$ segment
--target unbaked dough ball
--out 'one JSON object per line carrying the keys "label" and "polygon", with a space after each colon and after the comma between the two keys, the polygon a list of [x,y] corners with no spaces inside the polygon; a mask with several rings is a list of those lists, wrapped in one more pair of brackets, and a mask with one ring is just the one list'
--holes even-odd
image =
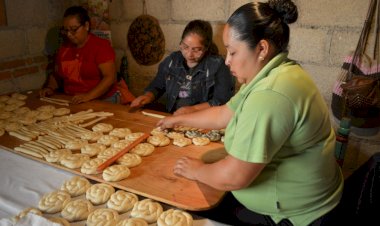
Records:
{"label": "unbaked dough ball", "polygon": [[84,162],[90,159],[90,157],[84,154],[77,153],[75,154],[70,154],[62,156],[61,161],[60,159],[60,164],[68,168],[73,169],[81,168]]}
{"label": "unbaked dough ball", "polygon": [[104,144],[102,145],[108,146],[112,146],[110,145],[118,141],[119,139],[118,137],[110,135],[104,135],[100,137],[97,141],[97,143]]}
{"label": "unbaked dough ball", "polygon": [[85,199],[77,199],[75,200],[71,200],[63,209],[61,213],[61,216],[71,222],[86,220],[89,215],[93,210],[93,206],[90,201],[89,201]]}
{"label": "unbaked dough ball", "polygon": [[56,150],[53,150],[48,153],[44,155],[45,160],[48,162],[56,163],[61,161],[61,160],[65,155],[69,155],[72,154],[71,150],[67,149],[60,149]]}
{"label": "unbaked dough ball", "polygon": [[131,133],[125,136],[125,140],[130,141],[132,142],[136,140],[140,137],[144,135],[144,133],[142,132],[134,132],[136,133]]}
{"label": "unbaked dough ball", "polygon": [[177,138],[173,140],[173,145],[179,146],[180,147],[184,147],[192,144],[192,140],[189,138],[184,137],[180,138]]}
{"label": "unbaked dough ball", "polygon": [[130,214],[131,217],[136,218],[141,218],[145,220],[150,224],[156,222],[158,218],[163,211],[161,204],[150,199],[145,199],[136,203],[133,208]]}
{"label": "unbaked dough ball", "polygon": [[111,148],[108,148],[100,152],[97,156],[97,158],[106,159],[106,160],[112,157],[117,154],[120,150],[120,149],[109,147]]}
{"label": "unbaked dough ball", "polygon": [[108,133],[109,132],[113,129],[113,126],[111,124],[105,123],[98,123],[92,127],[92,130],[96,132]]}
{"label": "unbaked dough ball", "polygon": [[197,138],[193,138],[192,141],[194,145],[203,146],[209,144],[210,142],[209,138],[203,137],[195,137]]}
{"label": "unbaked dough ball", "polygon": [[103,133],[101,132],[87,131],[89,132],[85,132],[80,135],[80,137],[82,140],[86,140],[90,142],[97,142],[98,139],[103,136]]}
{"label": "unbaked dough ball", "polygon": [[112,194],[115,193],[115,189],[110,185],[103,183],[99,183],[91,186],[86,192],[86,199],[88,199],[91,203],[95,205],[99,205],[104,203],[107,202]]}
{"label": "unbaked dough ball", "polygon": [[89,214],[89,215],[86,222],[86,226],[115,226],[119,220],[119,215],[116,210],[104,208],[99,208],[101,209],[97,209]]}
{"label": "unbaked dough ball", "polygon": [[160,147],[169,145],[170,143],[170,139],[168,137],[160,135],[156,135],[148,137],[147,142],[155,146],[160,146]]}
{"label": "unbaked dough ball", "polygon": [[126,165],[129,169],[130,168],[134,167],[138,165],[142,162],[142,158],[139,155],[131,153],[127,153],[123,155],[123,156],[116,160],[117,163],[122,165]]}
{"label": "unbaked dough ball", "polygon": [[155,148],[152,144],[146,143],[141,143],[137,145],[129,152],[131,153],[139,155],[143,157],[147,156],[153,153],[153,152]]}
{"label": "unbaked dough ball", "polygon": [[192,226],[193,224],[193,220],[192,216],[188,213],[184,211],[175,209],[171,209],[164,211],[159,217],[157,221],[157,226]]}
{"label": "unbaked dough ball", "polygon": [[85,194],[86,190],[90,187],[91,187],[91,184],[86,178],[78,176],[75,176],[70,179],[65,181],[64,182],[61,187],[61,190],[64,191],[68,192],[71,196],[71,197],[75,197],[80,195]]}
{"label": "unbaked dough ball", "polygon": [[127,218],[129,219],[125,219],[119,222],[118,222],[116,226],[148,226],[148,224],[144,219],[138,218]]}
{"label": "unbaked dough ball", "polygon": [[116,210],[119,214],[124,213],[132,209],[135,203],[138,202],[138,198],[135,194],[121,190],[119,190],[112,194],[110,198],[107,202],[107,207]]}
{"label": "unbaked dough ball", "polygon": [[122,180],[126,178],[130,175],[130,171],[127,165],[112,165],[103,170],[102,176],[105,181],[114,182],[116,182]]}
{"label": "unbaked dough ball", "polygon": [[81,153],[84,154],[88,155],[90,157],[96,156],[97,155],[102,151],[106,149],[106,146],[102,144],[96,143],[89,143],[91,144],[87,144],[81,148]]}
{"label": "unbaked dough ball", "polygon": [[38,204],[38,208],[42,211],[46,213],[55,213],[60,212],[71,199],[71,198],[70,194],[64,191],[54,191],[44,195],[40,200]]}
{"label": "unbaked dough ball", "polygon": [[115,136],[121,139],[124,139],[126,135],[130,134],[131,133],[132,133],[130,129],[128,128],[114,128],[113,130],[109,132],[109,135]]}
{"label": "unbaked dough ball", "polygon": [[92,159],[85,161],[81,167],[81,172],[85,174],[98,174],[97,169],[100,165],[106,161],[106,159],[95,158],[93,159]]}

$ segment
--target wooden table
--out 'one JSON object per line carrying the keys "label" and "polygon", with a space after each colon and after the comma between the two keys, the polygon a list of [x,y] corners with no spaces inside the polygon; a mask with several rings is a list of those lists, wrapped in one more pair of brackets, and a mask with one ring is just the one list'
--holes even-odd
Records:
{"label": "wooden table", "polygon": [[[142,163],[138,166],[131,169],[131,174],[128,178],[118,182],[107,182],[103,180],[101,174],[95,175],[90,175],[82,174],[79,169],[70,169],[58,164],[46,162],[45,160],[37,158],[14,151],[13,148],[23,143],[23,141],[6,134],[0,137],[0,146],[8,150],[35,160],[88,178],[100,182],[108,183],[115,187],[180,208],[186,210],[197,211],[209,209],[217,205],[223,196],[224,192],[216,190],[206,185],[179,177],[173,174],[172,169],[176,160],[182,156],[188,156],[201,159],[208,162],[212,162],[225,156],[224,144],[212,142],[206,146],[198,146],[192,145],[185,147],[178,147],[171,144],[165,147],[156,147],[152,155],[142,158]],[[71,112],[73,113],[84,110],[92,109],[98,111],[112,112],[115,115],[100,122],[110,123],[116,128],[126,127],[129,128],[134,132],[144,132],[148,133],[154,128],[159,119],[152,117],[143,115],[140,110],[134,113],[128,113],[129,106],[119,105],[98,101],[92,101],[86,103],[70,106]],[[36,92],[28,95],[27,106],[34,109],[42,105],[50,104],[39,100]],[[68,98],[64,96],[53,96],[56,98]],[[57,108],[63,106],[55,105]]]}

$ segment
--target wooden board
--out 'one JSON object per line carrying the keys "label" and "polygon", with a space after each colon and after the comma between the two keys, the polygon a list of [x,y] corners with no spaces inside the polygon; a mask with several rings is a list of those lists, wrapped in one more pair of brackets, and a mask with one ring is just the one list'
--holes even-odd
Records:
{"label": "wooden board", "polygon": [[[198,146],[192,145],[185,147],[178,147],[171,144],[165,147],[156,147],[152,155],[142,158],[142,163],[138,166],[131,169],[131,174],[127,179],[117,182],[107,182],[103,180],[101,174],[97,175],[90,175],[82,174],[79,169],[72,170],[57,164],[46,162],[45,160],[37,158],[14,151],[13,148],[23,143],[23,141],[6,134],[0,137],[0,145],[8,150],[35,160],[88,178],[100,182],[108,183],[117,188],[132,192],[145,197],[149,198],[186,210],[199,211],[211,208],[218,204],[225,192],[216,190],[206,185],[179,177],[173,174],[172,170],[176,160],[182,156],[188,156],[201,159],[207,162],[212,162],[225,156],[225,152],[222,144],[213,142],[206,146]],[[144,115],[139,111],[129,114],[127,106],[111,104],[99,101],[92,101],[87,103],[70,106],[72,113],[84,110],[91,109],[98,111],[113,112],[114,116],[102,121],[102,122],[109,123],[118,128],[125,127],[129,128],[134,132],[145,132],[149,133],[155,127],[159,119]],[[27,100],[27,106],[33,109],[39,106],[49,104],[49,103],[39,101],[32,93]],[[57,108],[62,106],[56,105]]]}

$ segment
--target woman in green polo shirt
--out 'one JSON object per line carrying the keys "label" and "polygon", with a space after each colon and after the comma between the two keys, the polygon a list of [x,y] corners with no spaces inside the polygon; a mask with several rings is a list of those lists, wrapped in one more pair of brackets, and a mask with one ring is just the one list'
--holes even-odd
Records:
{"label": "woman in green polo shirt", "polygon": [[198,181],[220,190],[231,191],[215,210],[209,211],[207,217],[234,225],[327,225],[330,212],[339,204],[343,187],[343,177],[334,157],[335,137],[334,131],[330,123],[328,108],[317,88],[308,74],[295,62],[287,58],[288,53],[289,31],[288,24],[295,22],[298,16],[297,8],[291,0],[270,0],[266,3],[258,2],[245,4],[236,10],[228,20],[223,33],[223,40],[227,50],[226,64],[230,67],[231,72],[242,84],[240,90],[226,105],[214,107],[196,113],[165,118],[157,124],[163,128],[169,128],[179,125],[201,128],[216,129],[226,128],[225,139],[225,148],[228,154],[224,159],[211,164],[206,164],[199,160],[186,157],[179,159],[174,166],[174,174]]}

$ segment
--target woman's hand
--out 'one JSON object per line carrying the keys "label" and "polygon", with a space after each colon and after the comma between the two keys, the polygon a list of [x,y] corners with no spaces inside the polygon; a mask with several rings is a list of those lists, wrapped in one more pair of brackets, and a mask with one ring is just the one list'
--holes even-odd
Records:
{"label": "woman's hand", "polygon": [[176,175],[184,177],[191,180],[197,180],[197,169],[199,169],[204,163],[200,160],[188,157],[182,157],[175,163],[173,171]]}
{"label": "woman's hand", "polygon": [[177,119],[176,118],[178,117],[168,116],[160,120],[157,124],[157,126],[158,126],[163,129],[169,128],[173,128],[175,127],[177,123]]}
{"label": "woman's hand", "polygon": [[44,97],[53,95],[54,91],[53,89],[49,87],[44,87],[46,88],[42,88],[39,92],[40,97]]}
{"label": "woman's hand", "polygon": [[153,94],[147,93],[145,94],[140,96],[136,98],[131,102],[130,106],[131,108],[136,107],[141,107],[147,104],[152,102],[154,98]]}
{"label": "woman's hand", "polygon": [[71,99],[71,103],[73,104],[77,104],[85,102],[87,102],[93,99],[94,98],[89,97],[91,96],[87,94],[78,94],[80,95],[76,95]]}

